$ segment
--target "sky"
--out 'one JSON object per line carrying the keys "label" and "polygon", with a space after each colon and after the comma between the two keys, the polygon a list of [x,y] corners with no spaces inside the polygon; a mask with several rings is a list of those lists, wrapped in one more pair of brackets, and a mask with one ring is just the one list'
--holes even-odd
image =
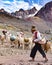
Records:
{"label": "sky", "polygon": [[51,1],[52,1],[52,0],[0,0],[0,9],[3,8],[6,10],[4,11],[11,12],[9,13],[17,11],[22,8],[23,9],[25,10],[30,9],[34,7],[36,7],[37,10],[40,10],[41,6],[42,7],[47,3]]}

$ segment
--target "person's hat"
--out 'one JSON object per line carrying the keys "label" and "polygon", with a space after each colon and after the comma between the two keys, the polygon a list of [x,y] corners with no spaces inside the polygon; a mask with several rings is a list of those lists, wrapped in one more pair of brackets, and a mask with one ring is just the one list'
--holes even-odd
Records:
{"label": "person's hat", "polygon": [[33,25],[31,29],[32,31],[36,30],[36,27],[34,26]]}

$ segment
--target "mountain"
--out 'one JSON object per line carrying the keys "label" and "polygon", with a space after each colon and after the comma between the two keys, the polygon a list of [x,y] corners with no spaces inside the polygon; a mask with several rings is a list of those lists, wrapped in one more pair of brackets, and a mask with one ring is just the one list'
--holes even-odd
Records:
{"label": "mountain", "polygon": [[0,8],[0,17],[2,15],[3,17],[3,15],[7,17],[7,16],[10,17],[14,17],[10,14],[12,13],[9,13],[2,8],[1,10]]}
{"label": "mountain", "polygon": [[[49,25],[48,27],[47,24],[46,25],[45,21],[38,17],[31,17],[24,19],[17,18],[13,16],[10,16],[12,15],[8,13],[3,10],[0,10],[0,28],[5,28],[8,26],[10,27],[11,26],[15,28],[17,28],[13,30],[19,31],[24,30],[22,31],[27,32],[31,34],[30,31],[31,33],[31,26],[34,25],[39,29],[39,31],[44,33],[45,31],[50,29]],[[21,10],[20,9],[20,11],[21,11]],[[3,27],[3,26],[4,26],[5,27]]]}
{"label": "mountain", "polygon": [[5,14],[1,12],[0,13],[1,13],[0,16],[0,29],[6,29],[12,31],[11,28],[12,26],[13,30],[13,31],[17,32],[16,31],[18,32],[22,30],[25,32],[29,32],[31,27],[33,23],[33,22],[28,21],[21,19],[11,16],[7,15],[9,14]]}
{"label": "mountain", "polygon": [[[12,13],[12,14],[5,11],[4,9],[0,9],[0,24],[5,24],[3,25],[4,26],[4,25],[11,25],[14,26],[16,28],[16,30],[21,30],[21,29],[27,32],[30,32],[30,30],[32,25],[35,25],[40,30],[40,32],[45,32],[46,30],[50,30],[51,27],[47,25],[47,23],[45,22],[46,21],[38,17],[37,15],[36,17],[19,18],[19,16],[21,16],[21,14],[23,15],[23,17],[25,17],[26,15],[34,14],[34,12],[37,10],[35,8],[33,8],[31,10],[23,10],[23,9],[20,9],[19,11],[17,11],[15,13]],[[22,14],[22,12],[27,14],[24,15]],[[18,16],[18,14],[20,14],[20,15]],[[20,13],[19,13],[20,12]],[[15,29],[14,30],[15,30]]]}
{"label": "mountain", "polygon": [[9,13],[2,8],[1,10],[0,8],[0,16],[2,14],[6,16],[18,18],[22,18],[22,19],[26,18],[30,15],[36,13],[37,9],[34,7],[31,9],[27,10],[19,9],[19,11],[14,11],[16,12]]}
{"label": "mountain", "polygon": [[45,6],[41,8],[35,16],[37,16],[47,21],[47,22],[51,22],[52,24],[52,1],[50,2],[48,2]]}
{"label": "mountain", "polygon": [[10,14],[14,15],[13,16],[21,18],[25,18],[27,15],[34,14],[37,10],[34,6],[33,8],[29,10],[25,10],[21,9],[20,10]]}

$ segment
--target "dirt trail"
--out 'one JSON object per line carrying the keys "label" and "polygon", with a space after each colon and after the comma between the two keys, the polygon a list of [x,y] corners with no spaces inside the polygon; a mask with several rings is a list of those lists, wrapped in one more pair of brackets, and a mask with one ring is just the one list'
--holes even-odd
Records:
{"label": "dirt trail", "polygon": [[[7,53],[4,49],[5,52],[2,51],[3,56],[2,54],[1,56],[1,48],[0,51],[0,65],[52,65],[52,54],[48,52],[47,54],[46,54],[48,58],[48,62],[45,63],[43,62],[44,60],[39,52],[38,51],[34,62],[29,62],[30,58],[31,59],[29,55],[30,55],[30,50],[23,50],[12,48],[13,51],[12,54],[10,49]],[[2,50],[3,50],[3,49],[2,48]],[[9,52],[11,53],[8,53]]]}

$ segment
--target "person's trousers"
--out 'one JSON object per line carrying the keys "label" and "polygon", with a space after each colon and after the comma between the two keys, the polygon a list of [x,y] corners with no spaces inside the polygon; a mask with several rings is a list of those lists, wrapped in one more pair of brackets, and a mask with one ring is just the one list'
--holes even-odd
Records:
{"label": "person's trousers", "polygon": [[43,57],[46,57],[46,53],[45,55],[43,48],[42,50],[41,44],[36,43],[34,47],[32,49],[30,55],[30,57],[35,58],[35,57],[37,50],[40,52]]}

